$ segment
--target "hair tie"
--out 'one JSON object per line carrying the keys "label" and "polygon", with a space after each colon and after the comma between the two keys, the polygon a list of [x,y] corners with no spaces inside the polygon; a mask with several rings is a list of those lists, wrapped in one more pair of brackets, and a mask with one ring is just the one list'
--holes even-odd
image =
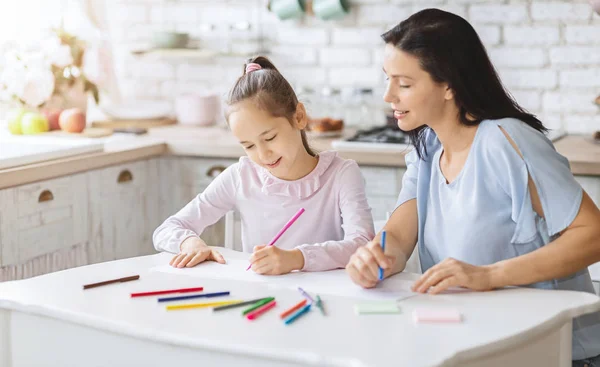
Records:
{"label": "hair tie", "polygon": [[250,73],[250,72],[262,69],[261,65],[257,63],[248,63],[246,66],[246,70],[245,68],[246,73]]}

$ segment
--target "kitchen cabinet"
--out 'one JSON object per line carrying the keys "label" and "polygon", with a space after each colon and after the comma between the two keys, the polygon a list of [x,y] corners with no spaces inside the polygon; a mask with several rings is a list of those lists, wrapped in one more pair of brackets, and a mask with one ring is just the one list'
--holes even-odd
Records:
{"label": "kitchen cabinet", "polygon": [[0,190],[0,281],[20,279],[87,264],[87,229],[89,204],[87,194],[87,177],[85,173]]}
{"label": "kitchen cabinet", "polygon": [[402,168],[367,166],[360,166],[361,171],[365,180],[366,193],[368,202],[372,209],[372,213],[374,221],[387,220],[387,214],[393,212],[399,194],[402,186],[402,178],[407,169]]}
{"label": "kitchen cabinet", "polygon": [[[212,181],[215,177],[237,161],[232,159],[181,157],[166,156],[159,158],[159,173],[160,177],[159,198],[159,211],[161,215],[161,222],[178,211],[204,190]],[[223,246],[225,242],[225,217],[213,225],[206,228],[200,236],[208,245]],[[239,218],[234,224],[234,228],[239,228]],[[230,241],[235,242],[236,238]]]}
{"label": "kitchen cabinet", "polygon": [[113,166],[88,172],[89,187],[88,194],[90,206],[89,235],[89,260],[92,263],[156,253],[152,244],[152,232],[160,224],[159,199],[159,164],[158,159],[150,159]]}

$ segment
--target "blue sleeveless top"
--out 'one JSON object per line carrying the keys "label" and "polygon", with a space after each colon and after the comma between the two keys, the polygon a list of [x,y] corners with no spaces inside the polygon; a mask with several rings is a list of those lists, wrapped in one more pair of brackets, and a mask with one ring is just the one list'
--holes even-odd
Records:
{"label": "blue sleeveless top", "polygon": [[[439,163],[443,149],[433,130],[429,130],[425,137],[426,157],[420,160],[414,150],[406,156],[407,167],[397,205],[416,198],[418,211],[418,249],[423,272],[446,258],[450,257],[475,265],[487,265],[534,251],[557,238],[561,232],[570,225],[578,213],[581,203],[583,190],[572,175],[567,159],[558,153],[551,142],[544,135],[517,119],[508,118],[499,120],[483,120],[478,127],[464,167],[455,180],[448,184],[441,171]],[[572,358],[576,360],[600,355],[600,313],[593,313],[573,319],[573,339]],[[536,288],[584,291],[596,294],[587,268],[564,278],[552,280],[529,285]],[[529,175],[535,184],[541,203],[545,218],[540,217],[533,209],[528,187]],[[499,127],[503,128],[515,143],[523,158],[515,150]]]}

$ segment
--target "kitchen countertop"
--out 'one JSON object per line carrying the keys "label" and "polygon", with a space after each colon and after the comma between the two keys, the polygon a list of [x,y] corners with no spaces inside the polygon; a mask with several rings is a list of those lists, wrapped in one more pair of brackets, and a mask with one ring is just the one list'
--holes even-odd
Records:
{"label": "kitchen countertop", "polygon": [[[117,134],[103,140],[106,142],[104,152],[76,155],[71,157],[0,170],[0,189],[77,173],[108,166],[167,154],[171,155],[237,159],[245,152],[229,131],[222,127],[199,128],[176,125],[150,129],[148,134],[140,136]],[[557,150],[569,160],[574,174],[600,176],[600,145],[593,142],[591,138],[582,136],[567,136],[554,143]],[[355,160],[362,165],[372,165],[392,167],[405,167],[404,152],[385,152],[374,150],[363,150],[345,149],[338,151],[341,157]],[[317,151],[330,150],[332,141],[339,138],[310,138],[310,145]],[[341,138],[352,135],[352,130],[347,130]]]}

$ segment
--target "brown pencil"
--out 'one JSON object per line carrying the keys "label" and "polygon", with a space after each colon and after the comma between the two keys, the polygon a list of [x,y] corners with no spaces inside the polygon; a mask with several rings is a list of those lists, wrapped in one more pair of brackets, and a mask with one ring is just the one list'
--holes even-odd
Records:
{"label": "brown pencil", "polygon": [[88,289],[97,287],[114,283],[125,282],[136,280],[140,278],[140,276],[139,275],[135,275],[133,276],[125,277],[96,283],[88,284],[83,286],[83,289]]}

